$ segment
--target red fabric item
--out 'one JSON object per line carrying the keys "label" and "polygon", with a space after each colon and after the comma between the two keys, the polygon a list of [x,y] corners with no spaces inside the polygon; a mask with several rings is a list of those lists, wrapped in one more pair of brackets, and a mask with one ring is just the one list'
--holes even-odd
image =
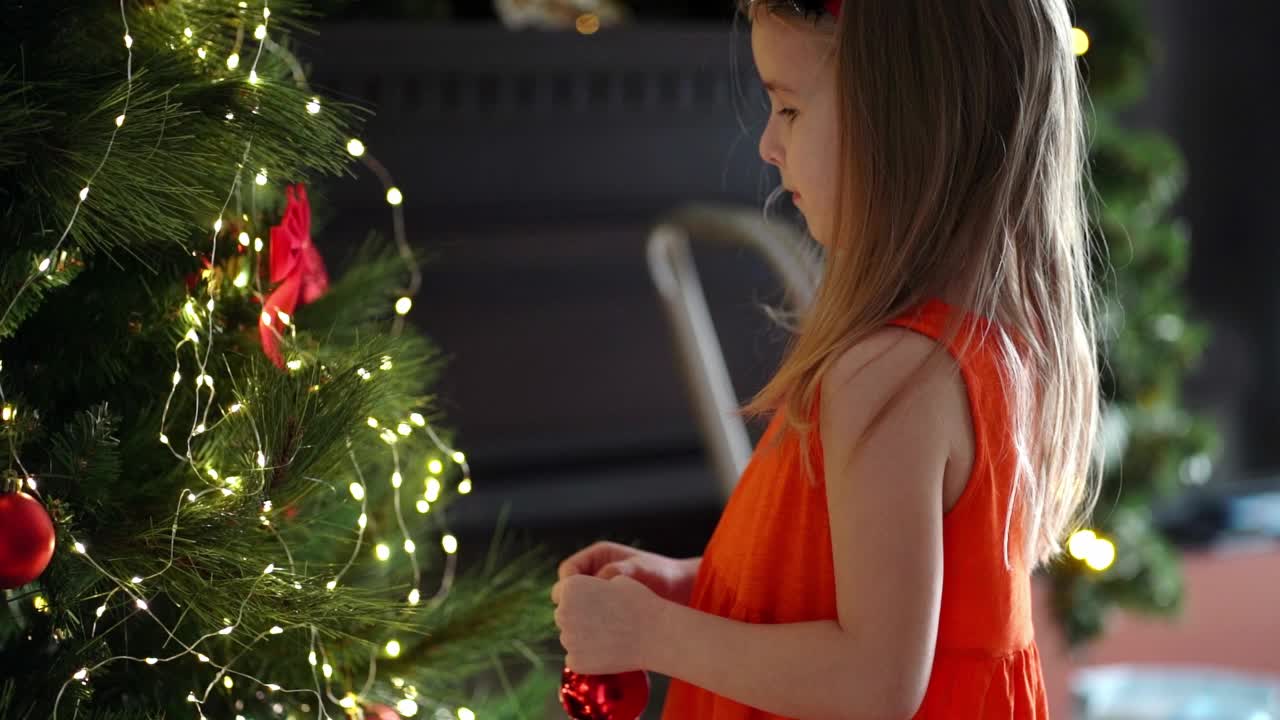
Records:
{"label": "red fabric item", "polygon": [[280,311],[291,315],[300,303],[309,303],[319,298],[328,289],[328,278],[322,258],[312,243],[310,232],[310,209],[305,187],[300,184],[286,188],[286,207],[280,223],[270,229],[270,281],[279,285],[267,298],[259,322],[260,337],[264,353],[277,367],[284,368],[284,363],[279,347],[284,325],[279,316]]}
{"label": "red fabric item", "polygon": [[827,11],[834,16],[839,16],[843,4],[843,0],[826,0],[825,6]]}
{"label": "red fabric item", "polygon": [[[984,339],[985,321],[965,313],[959,325],[960,336],[946,347],[958,363],[968,394],[974,434],[973,469],[962,495],[944,517],[944,582],[935,656],[927,692],[916,719],[1043,720],[1048,717],[1047,699],[1032,625],[1029,566],[1023,552],[1024,524],[1016,519],[1009,528],[1009,567],[1004,563],[1004,531],[1015,474],[1009,416],[994,343]],[[772,444],[782,429],[781,414],[772,421],[729,501],[705,551],[690,603],[691,607],[742,622],[777,624],[839,619],[823,469],[822,437],[813,431],[806,449],[793,432]],[[780,718],[673,678],[666,699],[663,720],[767,720]],[[891,323],[939,340],[944,337],[952,308],[935,299]],[[806,480],[801,461],[802,451],[809,451],[818,479],[814,484]],[[812,418],[817,429],[819,408],[815,402]]]}

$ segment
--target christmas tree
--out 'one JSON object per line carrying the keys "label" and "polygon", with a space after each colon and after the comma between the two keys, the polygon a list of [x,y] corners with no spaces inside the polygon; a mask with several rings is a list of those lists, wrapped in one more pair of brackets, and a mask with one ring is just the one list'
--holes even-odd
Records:
{"label": "christmas tree", "polygon": [[1145,31],[1141,5],[1133,0],[1081,0],[1075,4],[1076,21],[1075,40],[1092,101],[1090,165],[1095,195],[1092,232],[1099,260],[1096,279],[1104,299],[1101,355],[1106,405],[1103,445],[1106,459],[1099,502],[1093,518],[1094,527],[1075,534],[1068,543],[1069,556],[1052,568],[1054,605],[1068,640],[1076,645],[1101,633],[1108,610],[1117,606],[1143,612],[1172,613],[1180,606],[1182,590],[1178,553],[1155,522],[1153,511],[1187,485],[1206,481],[1217,441],[1211,424],[1185,409],[1180,400],[1181,384],[1206,345],[1207,331],[1187,318],[1187,300],[1182,286],[1190,251],[1186,226],[1168,216],[1185,182],[1185,165],[1175,146],[1160,133],[1127,129],[1117,116],[1143,95],[1147,70],[1155,58],[1155,46]]}
{"label": "christmas tree", "polygon": [[[352,134],[360,113],[313,92],[289,46],[289,32],[303,27],[307,9],[292,0],[122,0],[113,3],[10,3],[0,23],[0,439],[0,588],[0,716],[7,719],[217,717],[505,716],[546,702],[557,678],[558,662],[539,670],[538,643],[551,633],[548,562],[498,543],[463,569],[443,512],[472,488],[467,457],[456,449],[429,390],[440,365],[438,352],[404,321],[419,281],[398,215],[395,244],[370,238],[333,283],[313,240],[308,184],[343,172],[367,149]],[[391,186],[386,199],[397,213],[404,196]]]}

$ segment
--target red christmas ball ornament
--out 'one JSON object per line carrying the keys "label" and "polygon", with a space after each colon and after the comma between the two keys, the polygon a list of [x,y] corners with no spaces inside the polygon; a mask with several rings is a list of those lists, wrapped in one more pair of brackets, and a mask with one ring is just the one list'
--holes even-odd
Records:
{"label": "red christmas ball ornament", "polygon": [[379,704],[369,704],[364,707],[365,716],[367,720],[402,720],[401,716],[394,710],[387,706]]}
{"label": "red christmas ball ornament", "polygon": [[23,491],[0,494],[0,589],[10,589],[22,586],[38,578],[47,566],[54,552],[55,542],[54,526],[43,505],[37,500]]}
{"label": "red christmas ball ornament", "polygon": [[614,674],[590,675],[576,673],[566,667],[563,671],[559,698],[569,717],[575,720],[637,720],[648,705],[650,685],[647,673],[640,670]]}

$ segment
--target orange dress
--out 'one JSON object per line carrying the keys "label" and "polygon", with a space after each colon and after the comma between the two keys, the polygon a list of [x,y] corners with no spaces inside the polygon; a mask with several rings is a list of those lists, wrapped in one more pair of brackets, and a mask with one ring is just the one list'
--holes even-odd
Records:
{"label": "orange dress", "polygon": [[[960,329],[961,339],[976,329],[967,351],[956,340],[948,349],[959,365],[967,389],[974,432],[973,469],[962,495],[944,517],[944,578],[936,651],[926,696],[915,718],[941,718],[1043,720],[1049,713],[1031,616],[1029,567],[1022,551],[1023,527],[1016,512],[1009,531],[1009,566],[1004,559],[1004,531],[1014,475],[1008,416],[994,349],[981,340],[984,320],[965,314]],[[704,554],[690,603],[694,609],[745,622],[777,624],[838,619],[835,582],[819,433],[811,432],[809,452],[813,453],[818,482],[810,484],[802,473],[800,439],[791,433],[775,446],[771,441],[781,430],[781,414],[772,421],[727,505]],[[778,717],[672,678],[662,720],[764,720]],[[952,308],[934,299],[892,323],[939,340]]]}

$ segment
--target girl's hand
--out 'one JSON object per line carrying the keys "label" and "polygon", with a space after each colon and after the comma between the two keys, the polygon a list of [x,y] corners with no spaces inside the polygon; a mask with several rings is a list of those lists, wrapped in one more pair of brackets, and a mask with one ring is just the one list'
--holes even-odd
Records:
{"label": "girl's hand", "polygon": [[645,668],[648,652],[662,609],[663,601],[643,584],[624,575],[618,575],[608,580],[576,573],[558,581],[552,590],[551,599],[556,604],[555,621],[561,632],[560,640],[567,653],[565,663],[571,671],[588,674],[608,674]]}
{"label": "girl's hand", "polygon": [[622,575],[640,582],[662,598],[683,605],[688,605],[701,558],[679,560],[611,542],[597,542],[569,557],[559,566],[559,578],[563,579],[576,574],[584,574],[606,579]]}

